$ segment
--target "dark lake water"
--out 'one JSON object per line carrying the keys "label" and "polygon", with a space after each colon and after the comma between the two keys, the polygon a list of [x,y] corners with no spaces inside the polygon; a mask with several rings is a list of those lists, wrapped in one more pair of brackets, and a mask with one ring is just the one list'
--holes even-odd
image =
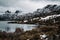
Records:
{"label": "dark lake water", "polygon": [[30,24],[8,24],[9,21],[0,21],[0,30],[8,32],[14,32],[16,28],[23,28],[25,32],[26,31],[31,30],[37,26],[38,25]]}

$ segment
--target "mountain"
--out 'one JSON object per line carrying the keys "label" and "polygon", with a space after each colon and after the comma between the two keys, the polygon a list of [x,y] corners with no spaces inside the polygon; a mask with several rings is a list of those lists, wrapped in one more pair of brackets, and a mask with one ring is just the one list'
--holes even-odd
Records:
{"label": "mountain", "polygon": [[60,13],[60,5],[48,5],[43,8],[41,9],[38,9],[32,13],[23,14],[22,16],[24,16],[22,18],[26,20],[26,19],[30,19],[38,17],[46,17],[52,15],[59,15]]}
{"label": "mountain", "polygon": [[37,9],[35,12],[35,14],[39,14],[39,16],[43,16],[41,17],[46,16],[58,14],[60,14],[60,6],[58,5],[49,5],[45,6],[45,7],[41,9]]}
{"label": "mountain", "polygon": [[[38,17],[46,17],[52,15],[59,15],[60,13],[60,5],[48,5],[43,8],[41,9],[38,9],[32,13],[28,13],[21,15],[15,17],[18,19],[23,20],[27,20]],[[5,13],[9,13],[10,14],[11,13],[8,9]],[[16,14],[20,12],[19,10],[16,10],[15,13]],[[3,15],[3,20],[5,18]],[[8,15],[7,17],[9,18]]]}

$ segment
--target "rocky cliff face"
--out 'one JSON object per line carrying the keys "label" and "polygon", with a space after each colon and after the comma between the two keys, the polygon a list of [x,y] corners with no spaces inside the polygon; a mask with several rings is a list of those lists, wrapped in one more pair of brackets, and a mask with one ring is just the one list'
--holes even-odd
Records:
{"label": "rocky cliff face", "polygon": [[[43,8],[41,9],[38,9],[32,13],[29,13],[24,16],[25,18],[30,19],[40,17],[45,17],[53,15],[59,15],[60,13],[60,5],[48,5]],[[30,15],[29,16],[29,14],[30,14]]]}
{"label": "rocky cliff face", "polygon": [[49,5],[45,6],[43,9],[37,9],[37,12],[41,13],[39,14],[42,15],[43,13],[43,17],[45,14],[46,16],[49,15],[60,14],[60,6],[58,5]]}

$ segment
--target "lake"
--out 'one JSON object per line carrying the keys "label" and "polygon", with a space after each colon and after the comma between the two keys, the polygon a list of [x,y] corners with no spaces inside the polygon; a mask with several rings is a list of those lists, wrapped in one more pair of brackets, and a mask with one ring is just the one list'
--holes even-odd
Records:
{"label": "lake", "polygon": [[7,23],[10,21],[0,21],[0,30],[8,32],[14,32],[16,28],[23,28],[25,32],[26,31],[31,30],[37,26],[38,25],[30,24],[11,24],[13,23],[9,24]]}

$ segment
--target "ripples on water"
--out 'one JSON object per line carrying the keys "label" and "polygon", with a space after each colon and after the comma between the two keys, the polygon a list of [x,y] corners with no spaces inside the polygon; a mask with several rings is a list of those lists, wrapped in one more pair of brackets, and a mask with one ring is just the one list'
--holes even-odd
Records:
{"label": "ripples on water", "polygon": [[30,24],[8,24],[9,21],[0,21],[0,30],[10,32],[14,32],[16,28],[23,28],[25,30],[23,31],[32,30],[34,28],[35,28],[36,25]]}

